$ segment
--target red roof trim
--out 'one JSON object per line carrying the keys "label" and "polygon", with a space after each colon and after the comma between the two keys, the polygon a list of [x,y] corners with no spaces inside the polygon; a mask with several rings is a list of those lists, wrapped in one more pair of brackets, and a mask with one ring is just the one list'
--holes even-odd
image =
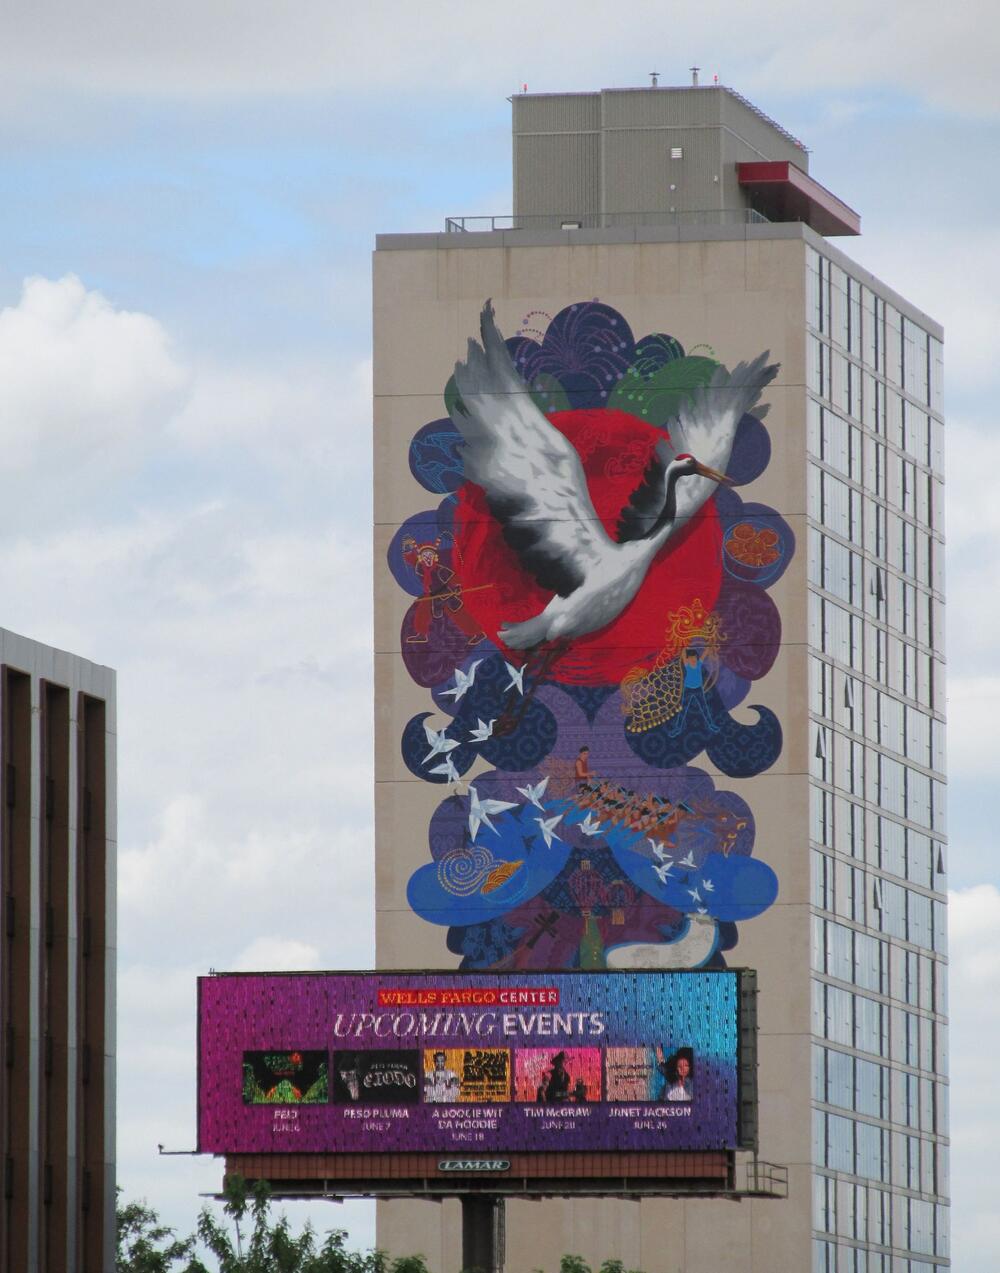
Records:
{"label": "red roof trim", "polygon": [[748,190],[755,208],[770,219],[776,221],[801,220],[822,235],[858,235],[861,231],[860,216],[789,160],[737,163],[739,184]]}

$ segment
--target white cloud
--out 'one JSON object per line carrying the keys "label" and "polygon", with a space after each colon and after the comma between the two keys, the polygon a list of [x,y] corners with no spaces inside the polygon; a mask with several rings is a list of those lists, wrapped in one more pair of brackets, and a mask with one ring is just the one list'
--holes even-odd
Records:
{"label": "white cloud", "polygon": [[993,547],[1000,536],[1000,502],[984,497],[983,482],[992,482],[992,474],[1000,471],[1000,443],[990,422],[954,420],[947,425],[947,500],[946,505],[947,565],[948,747],[951,774],[969,778],[989,778],[996,774],[996,722],[1000,715],[1000,678],[992,673],[996,657],[996,633],[1000,627],[1000,558]]}
{"label": "white cloud", "polygon": [[996,775],[995,749],[997,734],[997,721],[1000,717],[1000,676],[966,676],[954,674],[949,677],[948,694],[949,766],[953,774],[961,775],[964,779]]}
{"label": "white cloud", "polygon": [[[119,570],[138,553],[155,571],[178,555],[167,546],[186,533],[192,544],[243,501],[239,539],[262,540],[260,533],[245,533],[252,500],[266,520],[283,502],[315,512],[320,508],[321,474],[329,506],[360,514],[356,537],[367,539],[371,422],[371,361],[330,356],[278,355],[249,365],[201,354],[195,359],[181,355],[170,332],[153,315],[121,309],[72,274],[57,280],[35,277],[25,280],[18,301],[0,310],[0,472],[7,472],[0,530],[17,554],[45,554],[48,566],[87,572],[99,560],[105,570]],[[225,560],[222,552],[207,557],[199,548],[192,554],[203,577]],[[234,525],[232,549],[249,562],[252,552],[237,548]]]}
{"label": "white cloud", "polygon": [[48,468],[63,469],[99,453],[102,465],[121,456],[129,444],[146,441],[162,427],[187,385],[187,375],[163,326],[148,315],[115,308],[99,291],[87,290],[77,276],[68,275],[56,281],[38,277],[26,279],[19,302],[0,311],[0,466],[10,472],[41,462]]}
{"label": "white cloud", "polygon": [[928,0],[892,0],[875,9],[864,0],[848,0],[817,19],[815,10],[795,0],[775,0],[763,21],[759,10],[727,0],[708,0],[696,7],[666,8],[655,0],[634,0],[626,22],[617,22],[597,0],[578,0],[570,15],[559,5],[507,10],[499,23],[494,9],[447,0],[421,7],[402,0],[372,0],[361,8],[327,0],[294,0],[282,5],[234,0],[175,0],[170,6],[143,0],[16,0],[8,6],[0,68],[8,93],[27,85],[81,88],[100,97],[130,95],[204,99],[383,93],[405,85],[412,91],[497,97],[515,92],[524,80],[534,92],[647,83],[649,49],[660,49],[664,82],[687,82],[687,64],[700,60],[706,79],[718,71],[723,82],[745,89],[780,87],[785,92],[848,89],[867,84],[899,89],[953,111],[996,115],[998,103],[993,82],[998,50],[992,7],[984,0],[943,7]]}
{"label": "white cloud", "polygon": [[946,424],[946,440],[947,636],[952,763],[970,764],[978,772],[994,765],[995,724],[991,730],[989,713],[995,706],[997,686],[990,673],[995,660],[996,634],[1000,627],[1000,557],[994,549],[1000,533],[1000,502],[991,496],[1000,467],[1000,442],[991,419],[957,418]]}
{"label": "white cloud", "polygon": [[366,464],[370,446],[372,389],[370,358],[343,368],[333,356],[324,361],[283,358],[264,367],[200,362],[190,398],[172,420],[168,431],[189,452],[204,453],[236,446],[268,457],[269,461],[301,464],[308,458],[331,452],[335,444],[339,463]]}
{"label": "white cloud", "polygon": [[256,938],[241,952],[237,955],[231,971],[298,971],[317,970],[322,968],[318,947],[293,939],[261,936]]}
{"label": "white cloud", "polygon": [[[120,931],[123,952],[141,965],[161,959],[168,973],[179,958],[201,960],[201,968],[266,967],[268,958],[285,967],[294,947],[310,966],[352,966],[371,958],[371,826],[365,819],[347,818],[347,825],[333,830],[311,825],[315,811],[296,817],[287,804],[279,783],[265,823],[248,826],[245,812],[229,818],[230,831],[211,824],[225,822],[226,809],[214,802],[210,811],[192,797],[175,797],[163,813],[157,838],[141,847],[124,847],[119,854]],[[260,762],[255,770],[258,782],[266,767]],[[177,933],[184,932],[183,947],[175,946]],[[336,923],[331,923],[331,908],[336,910]]]}
{"label": "white cloud", "polygon": [[984,884],[950,894],[950,925],[951,1091],[952,1193],[961,1210],[961,1223],[953,1226],[952,1264],[970,1273],[993,1273],[1000,1244],[1000,1217],[997,1212],[993,1184],[994,1147],[1000,1134],[1000,1112],[996,1098],[996,1058],[1000,1050],[1000,890],[992,884]]}
{"label": "white cloud", "polygon": [[1000,328],[1000,230],[965,228],[960,234],[949,220],[934,225],[908,207],[891,217],[891,228],[882,234],[866,233],[852,243],[843,243],[846,252],[945,327],[945,393],[967,400],[998,379],[994,335]]}
{"label": "white cloud", "polygon": [[[250,368],[210,358],[183,362],[163,325],[150,315],[125,312],[74,277],[28,280],[19,301],[0,313],[0,398],[5,426],[10,493],[2,513],[7,535],[0,570],[5,626],[112,665],[118,670],[119,797],[119,1176],[130,1195],[145,1194],[180,1230],[191,1230],[198,1202],[192,1190],[219,1186],[221,1164],[157,1156],[156,1144],[185,1149],[194,1140],[195,994],[197,975],[219,968],[359,966],[372,959],[370,508],[370,366],[337,366],[333,359],[261,359]],[[338,1223],[341,1213],[320,1207],[312,1217],[320,1228]],[[90,464],[89,495],[83,502],[72,494]],[[48,505],[35,491],[48,483],[60,493]],[[359,1210],[361,1240],[371,1229],[369,1210]]]}
{"label": "white cloud", "polygon": [[984,498],[984,482],[992,485],[995,476],[1000,470],[1000,437],[997,433],[995,419],[949,419],[946,431],[947,464],[946,515],[948,545],[955,568],[960,571],[966,566],[977,569],[984,564],[979,553],[975,553],[976,561],[969,561],[969,552],[977,539],[982,538],[984,544],[989,543],[1000,530],[1000,504],[997,500]]}

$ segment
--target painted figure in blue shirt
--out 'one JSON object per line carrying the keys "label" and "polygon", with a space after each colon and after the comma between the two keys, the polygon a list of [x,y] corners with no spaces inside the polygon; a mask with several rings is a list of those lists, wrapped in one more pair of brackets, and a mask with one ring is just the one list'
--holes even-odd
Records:
{"label": "painted figure in blue shirt", "polygon": [[684,653],[682,663],[683,681],[681,706],[673,727],[669,732],[671,736],[677,736],[683,731],[689,714],[695,706],[700,712],[710,733],[717,733],[720,727],[716,721],[707,701],[704,684],[705,676],[703,662],[705,653],[694,647],[688,647]]}

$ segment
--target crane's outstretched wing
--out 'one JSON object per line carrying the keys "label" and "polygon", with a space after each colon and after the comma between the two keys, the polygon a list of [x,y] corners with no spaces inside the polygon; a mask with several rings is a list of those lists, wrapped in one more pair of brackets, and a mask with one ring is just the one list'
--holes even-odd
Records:
{"label": "crane's outstretched wing", "polygon": [[459,397],[451,417],[465,444],[460,448],[466,477],[483,489],[491,512],[501,523],[506,541],[542,587],[567,597],[581,585],[590,569],[602,560],[611,542],[595,514],[580,458],[570,442],[551,424],[533,402],[527,386],[516,371],[495,321],[492,303],[487,300],[481,315],[482,346],[470,338],[467,360],[456,365],[455,382]]}
{"label": "crane's outstretched wing", "polygon": [[[730,373],[723,367],[717,368],[708,384],[697,388],[681,406],[676,420],[667,424],[674,454],[690,454],[707,466],[725,474],[729,461],[737,427],[743,415],[758,404],[761,392],[777,375],[779,364],[768,364],[769,349],[748,363],[742,361]],[[711,479],[693,475],[678,482],[676,521],[678,528],[700,508],[717,487]],[[755,413],[760,417],[764,412],[759,410]]]}
{"label": "crane's outstretched wing", "polygon": [[[702,463],[721,472],[726,472],[739,420],[753,407],[760,419],[767,413],[767,405],[757,406],[761,390],[773,380],[778,370],[778,364],[767,365],[768,350],[750,363],[741,363],[730,373],[723,367],[717,368],[708,384],[694,390],[690,398],[683,403],[677,416],[667,424],[671,442],[661,441],[649,459],[640,484],[633,493],[619,520],[616,539],[621,543],[642,538],[651,531],[663,507],[666,493],[666,470],[671,460],[681,454],[690,454]],[[677,485],[675,526],[678,531],[718,487],[711,479],[694,475],[683,478]]]}

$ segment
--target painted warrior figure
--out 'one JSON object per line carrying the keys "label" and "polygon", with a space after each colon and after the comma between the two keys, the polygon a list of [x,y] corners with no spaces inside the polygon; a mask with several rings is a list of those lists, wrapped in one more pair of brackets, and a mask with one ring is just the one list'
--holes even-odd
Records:
{"label": "painted warrior figure", "polygon": [[426,643],[432,619],[447,618],[466,635],[470,646],[478,644],[485,635],[467,611],[462,601],[462,586],[454,571],[441,562],[441,537],[429,542],[419,543],[408,537],[402,543],[402,558],[421,580],[423,595],[416,603],[413,625],[415,630],[407,638],[407,643]]}

